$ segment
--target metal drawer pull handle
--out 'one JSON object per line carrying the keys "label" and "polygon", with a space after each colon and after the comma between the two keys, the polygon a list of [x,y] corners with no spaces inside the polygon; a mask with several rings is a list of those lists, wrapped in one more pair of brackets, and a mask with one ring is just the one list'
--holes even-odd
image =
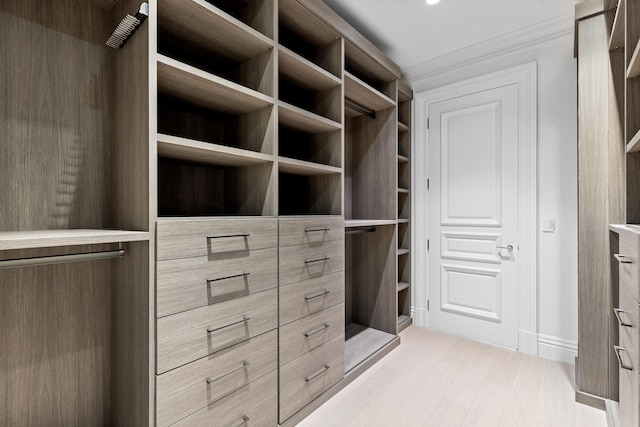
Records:
{"label": "metal drawer pull handle", "polygon": [[241,422],[240,423],[235,426],[237,427],[242,426],[246,424],[247,424],[250,419],[249,417],[245,415],[241,418]]}
{"label": "metal drawer pull handle", "polygon": [[621,254],[614,254],[613,256],[621,263],[626,263],[631,264],[632,262],[632,260],[627,258],[625,255]]}
{"label": "metal drawer pull handle", "polygon": [[314,232],[325,232],[330,231],[330,228],[316,228],[314,229],[305,229],[305,233]]}
{"label": "metal drawer pull handle", "polygon": [[514,250],[512,245],[507,245],[509,246],[504,247],[506,246],[496,246],[497,249],[506,249],[510,251]]}
{"label": "metal drawer pull handle", "polygon": [[330,292],[329,290],[325,290],[317,294],[308,296],[304,296],[306,301],[320,297],[330,294]]}
{"label": "metal drawer pull handle", "polygon": [[243,272],[243,273],[220,278],[212,279],[206,279],[207,283],[211,283],[212,282],[225,280],[234,278],[243,277],[249,276],[251,274],[248,272]]}
{"label": "metal drawer pull handle", "polygon": [[326,324],[324,324],[324,325],[317,329],[317,330],[311,332],[307,332],[303,335],[306,337],[309,337],[317,333],[321,332],[330,327],[330,325]]}
{"label": "metal drawer pull handle", "polygon": [[617,319],[620,326],[628,327],[632,327],[633,325],[629,323],[627,323],[622,320],[620,316],[620,313],[627,313],[623,310],[618,308],[613,308],[614,313]]}
{"label": "metal drawer pull handle", "polygon": [[622,361],[620,354],[620,351],[625,351],[626,353],[626,349],[616,345],[614,345],[614,351],[619,364],[619,367],[626,370],[633,370],[633,366],[624,364]]}
{"label": "metal drawer pull handle", "polygon": [[248,361],[242,361],[242,365],[238,368],[234,369],[231,371],[221,376],[214,379],[215,378],[210,377],[206,379],[207,384],[211,384],[216,381],[220,379],[230,375],[238,371],[242,370],[246,367],[250,365]]}
{"label": "metal drawer pull handle", "polygon": [[325,255],[325,257],[317,259],[311,260],[305,260],[304,262],[307,264],[311,263],[322,262],[330,260],[330,257],[326,257]]}
{"label": "metal drawer pull handle", "polygon": [[229,327],[237,324],[249,321],[251,318],[247,316],[243,316],[243,319],[229,324],[221,327],[215,328],[213,327],[207,328],[207,332],[210,333]]}
{"label": "metal drawer pull handle", "polygon": [[325,364],[323,368],[319,371],[317,373],[310,375],[312,376],[305,377],[305,381],[308,382],[310,382],[324,373],[329,369],[330,369],[330,366]]}
{"label": "metal drawer pull handle", "polygon": [[210,239],[226,238],[241,237],[249,237],[250,235],[250,233],[241,233],[239,234],[222,235],[212,236],[208,236],[205,238]]}

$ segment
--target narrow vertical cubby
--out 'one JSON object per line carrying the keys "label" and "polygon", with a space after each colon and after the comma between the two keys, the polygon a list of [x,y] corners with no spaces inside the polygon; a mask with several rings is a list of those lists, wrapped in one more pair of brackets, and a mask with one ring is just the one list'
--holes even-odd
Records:
{"label": "narrow vertical cubby", "polygon": [[396,283],[396,227],[392,224],[363,227],[349,227],[346,231],[345,247],[346,283],[345,297],[346,315],[345,372],[348,372],[392,340],[396,333],[396,286],[390,286]]}
{"label": "narrow vertical cubby", "polygon": [[627,150],[626,163],[626,223],[640,223],[640,165],[640,41],[640,5],[637,1],[623,0],[621,3],[626,10],[624,30],[625,34],[625,59],[624,63],[625,71],[624,98],[625,102],[624,115],[626,150]]}

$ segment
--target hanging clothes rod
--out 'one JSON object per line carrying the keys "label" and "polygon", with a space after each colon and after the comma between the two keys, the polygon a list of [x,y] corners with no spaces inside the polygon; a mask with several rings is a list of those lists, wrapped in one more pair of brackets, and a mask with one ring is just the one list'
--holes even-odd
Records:
{"label": "hanging clothes rod", "polygon": [[376,227],[374,226],[369,226],[371,227],[357,228],[349,228],[345,229],[345,234],[349,234],[351,235],[367,233],[372,232],[376,232]]}
{"label": "hanging clothes rod", "polygon": [[345,99],[345,107],[349,108],[357,112],[367,116],[371,118],[376,118],[376,114],[375,111],[367,109],[368,108],[362,107],[362,106],[347,99]]}
{"label": "hanging clothes rod", "polygon": [[27,267],[49,265],[65,263],[87,261],[118,258],[124,256],[125,251],[121,249],[116,250],[74,254],[45,256],[41,257],[21,258],[5,260],[0,261],[0,269]]}

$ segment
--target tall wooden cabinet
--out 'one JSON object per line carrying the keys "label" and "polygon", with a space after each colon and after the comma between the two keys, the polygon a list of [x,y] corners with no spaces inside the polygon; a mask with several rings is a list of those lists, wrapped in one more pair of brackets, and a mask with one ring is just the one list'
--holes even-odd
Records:
{"label": "tall wooden cabinet", "polygon": [[320,0],[150,0],[149,16],[118,50],[104,46],[111,33],[127,14],[134,15],[141,3],[129,0],[58,0],[42,3],[11,0],[0,3],[0,49],[3,59],[0,157],[3,207],[0,211],[0,378],[0,425],[51,426],[201,426],[210,425],[293,426],[398,344],[398,333],[411,323],[411,89],[400,80],[400,69]]}

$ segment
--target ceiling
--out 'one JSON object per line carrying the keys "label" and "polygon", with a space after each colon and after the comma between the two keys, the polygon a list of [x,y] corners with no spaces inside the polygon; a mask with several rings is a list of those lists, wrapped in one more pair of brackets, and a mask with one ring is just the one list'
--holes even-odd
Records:
{"label": "ceiling", "polygon": [[425,0],[323,0],[332,8],[378,47],[403,69],[419,64],[431,59],[526,28],[560,16],[565,16],[569,25],[573,20],[574,4],[580,0],[441,0],[438,4],[431,6],[426,5]]}

